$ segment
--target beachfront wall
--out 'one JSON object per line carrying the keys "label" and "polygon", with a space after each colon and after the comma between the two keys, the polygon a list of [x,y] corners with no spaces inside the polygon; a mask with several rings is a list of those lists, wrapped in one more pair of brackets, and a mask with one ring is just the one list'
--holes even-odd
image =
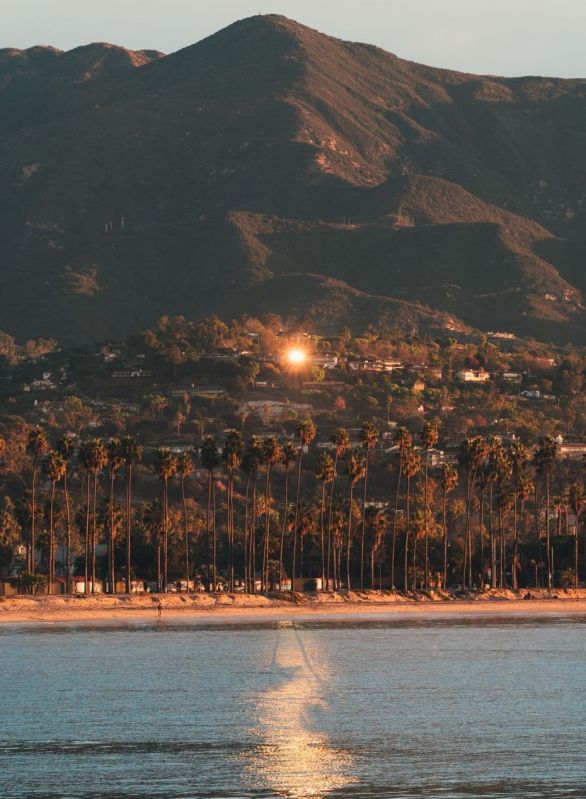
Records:
{"label": "beachfront wall", "polygon": [[16,586],[13,578],[0,578],[0,596],[12,596],[18,594],[19,592]]}

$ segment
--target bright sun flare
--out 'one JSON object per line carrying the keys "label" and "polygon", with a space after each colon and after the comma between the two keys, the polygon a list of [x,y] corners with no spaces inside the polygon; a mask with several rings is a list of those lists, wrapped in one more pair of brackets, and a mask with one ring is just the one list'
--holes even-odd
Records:
{"label": "bright sun flare", "polygon": [[287,353],[287,359],[291,365],[300,365],[305,362],[306,358],[306,354],[302,349],[298,348],[291,348]]}

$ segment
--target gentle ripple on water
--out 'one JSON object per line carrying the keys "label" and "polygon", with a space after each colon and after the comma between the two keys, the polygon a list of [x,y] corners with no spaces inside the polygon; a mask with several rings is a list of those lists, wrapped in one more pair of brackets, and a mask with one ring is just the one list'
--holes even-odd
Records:
{"label": "gentle ripple on water", "polygon": [[552,615],[543,618],[341,619],[221,624],[165,621],[153,624],[12,626],[0,628],[0,798],[6,799],[254,799],[277,797],[300,799],[481,799],[586,797],[586,691],[584,619]]}

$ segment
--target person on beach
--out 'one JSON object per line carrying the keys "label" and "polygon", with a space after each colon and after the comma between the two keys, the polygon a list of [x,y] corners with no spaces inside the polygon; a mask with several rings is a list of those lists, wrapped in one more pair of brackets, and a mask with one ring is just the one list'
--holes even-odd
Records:
{"label": "person on beach", "polygon": [[159,599],[157,607],[158,612],[158,616],[159,620],[162,616],[162,613],[163,607],[161,599]]}

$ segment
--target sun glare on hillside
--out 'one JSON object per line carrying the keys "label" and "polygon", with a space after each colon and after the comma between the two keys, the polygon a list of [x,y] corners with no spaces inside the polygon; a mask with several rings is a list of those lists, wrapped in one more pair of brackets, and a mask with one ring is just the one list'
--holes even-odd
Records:
{"label": "sun glare on hillside", "polygon": [[287,351],[286,356],[288,362],[293,366],[299,366],[303,364],[307,359],[307,355],[305,351],[300,348],[296,347],[292,347]]}

